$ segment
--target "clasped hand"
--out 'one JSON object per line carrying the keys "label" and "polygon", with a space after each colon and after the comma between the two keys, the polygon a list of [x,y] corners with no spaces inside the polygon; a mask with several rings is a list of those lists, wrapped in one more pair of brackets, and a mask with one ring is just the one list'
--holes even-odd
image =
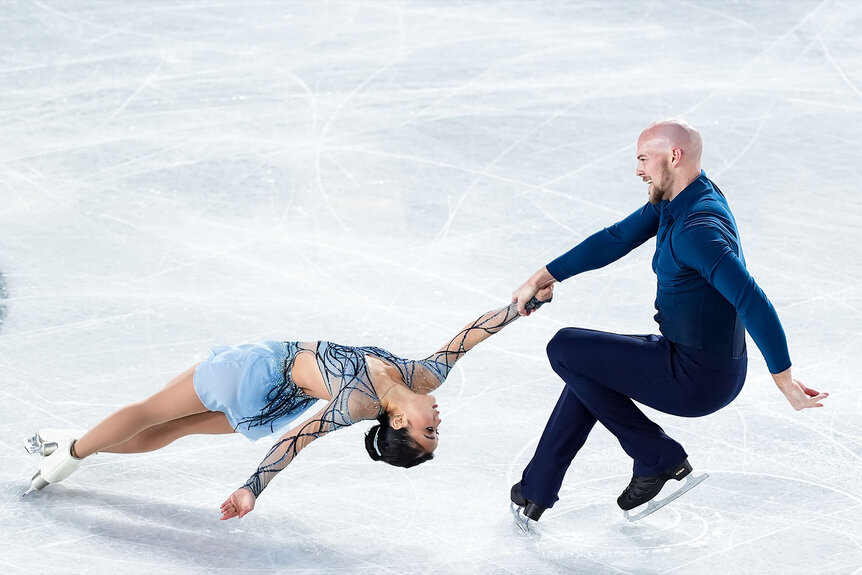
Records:
{"label": "clasped hand", "polygon": [[524,306],[535,296],[539,301],[544,302],[548,301],[553,295],[553,284],[543,288],[539,289],[534,285],[529,282],[527,282],[514,291],[512,297],[512,302],[518,304],[518,311],[521,316],[528,316],[536,310],[527,310]]}

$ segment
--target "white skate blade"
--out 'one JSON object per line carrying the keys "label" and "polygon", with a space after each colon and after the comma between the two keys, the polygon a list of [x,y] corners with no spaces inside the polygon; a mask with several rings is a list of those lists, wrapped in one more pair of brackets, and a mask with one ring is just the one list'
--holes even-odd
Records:
{"label": "white skate blade", "polygon": [[530,519],[521,513],[523,508],[519,506],[516,506],[514,502],[510,502],[510,509],[513,515],[515,522],[522,532],[529,534],[533,534],[533,529],[529,526],[532,522]]}
{"label": "white skate blade", "polygon": [[628,511],[624,511],[624,515],[627,520],[631,522],[637,521],[653,513],[681,496],[709,477],[707,473],[697,476],[690,474],[685,478],[685,483],[677,490],[660,501],[652,500],[646,503],[646,508],[639,512],[633,515]]}

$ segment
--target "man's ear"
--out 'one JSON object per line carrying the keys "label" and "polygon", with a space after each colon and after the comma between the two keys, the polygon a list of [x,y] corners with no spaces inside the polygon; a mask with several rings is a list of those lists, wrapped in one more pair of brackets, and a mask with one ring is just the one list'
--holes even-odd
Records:
{"label": "man's ear", "polygon": [[673,147],[671,151],[671,164],[674,166],[678,165],[682,159],[683,153],[682,149],[677,147]]}

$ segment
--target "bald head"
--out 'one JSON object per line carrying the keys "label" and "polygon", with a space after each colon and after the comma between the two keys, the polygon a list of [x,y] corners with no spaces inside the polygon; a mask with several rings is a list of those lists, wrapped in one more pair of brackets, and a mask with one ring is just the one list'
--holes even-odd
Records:
{"label": "bald head", "polygon": [[637,175],[650,184],[649,193],[651,202],[657,203],[663,200],[671,200],[700,174],[701,168],[702,139],[698,131],[684,120],[673,118],[654,123],[641,133],[637,143],[638,165]]}
{"label": "bald head", "polygon": [[686,164],[696,168],[699,174],[702,149],[702,138],[698,131],[688,123],[681,119],[671,118],[654,123],[641,133],[638,143],[648,143],[664,152],[671,152],[675,147],[683,153],[680,160]]}

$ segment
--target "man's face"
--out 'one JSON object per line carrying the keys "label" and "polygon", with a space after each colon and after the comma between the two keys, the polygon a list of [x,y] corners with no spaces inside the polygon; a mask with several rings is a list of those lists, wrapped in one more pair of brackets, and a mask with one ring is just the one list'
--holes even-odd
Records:
{"label": "man's face", "polygon": [[670,197],[673,179],[670,169],[669,154],[664,151],[661,143],[651,139],[645,139],[642,135],[638,142],[636,175],[649,185],[648,190],[649,202],[655,205]]}

